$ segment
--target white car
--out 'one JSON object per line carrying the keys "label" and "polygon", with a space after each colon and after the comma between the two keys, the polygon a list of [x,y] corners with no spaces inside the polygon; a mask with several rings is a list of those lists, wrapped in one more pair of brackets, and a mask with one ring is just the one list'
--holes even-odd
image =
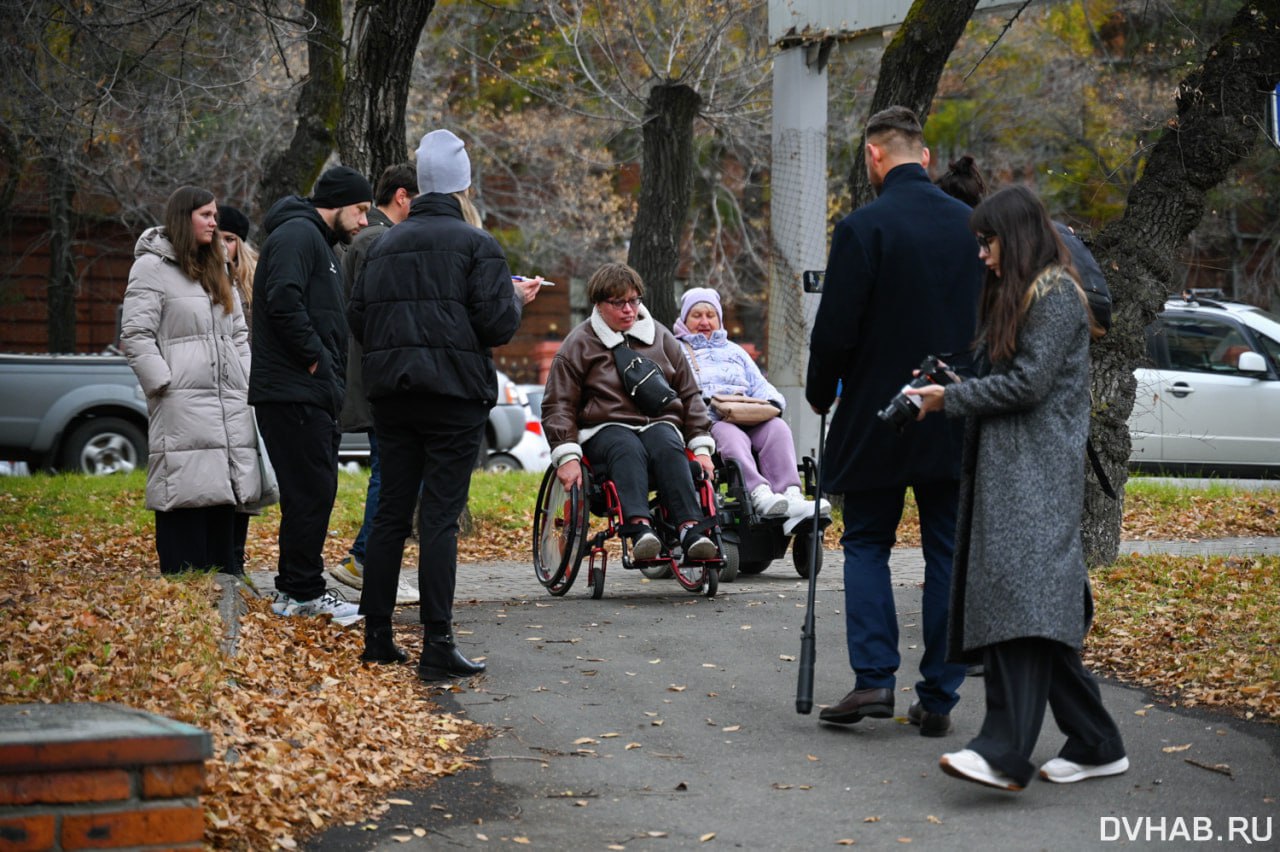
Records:
{"label": "white car", "polygon": [[1253,306],[1194,291],[1188,298],[1170,299],[1155,323],[1146,330],[1150,365],[1135,369],[1137,384],[1134,408],[1129,420],[1132,443],[1130,466],[1141,471],[1257,477],[1280,476],[1280,318]]}
{"label": "white car", "polygon": [[[502,452],[491,452],[483,464],[484,470],[501,472],[517,470],[544,472],[550,462],[550,449],[542,430],[540,417],[541,385],[516,385],[500,373],[499,404],[516,405],[521,407],[524,417],[523,431],[514,445]],[[526,388],[538,391],[537,407],[532,406]]]}

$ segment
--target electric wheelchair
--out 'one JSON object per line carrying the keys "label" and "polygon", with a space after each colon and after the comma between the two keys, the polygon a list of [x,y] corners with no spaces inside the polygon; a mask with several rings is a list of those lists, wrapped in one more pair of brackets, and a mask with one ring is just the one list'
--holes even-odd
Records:
{"label": "electric wheelchair", "polygon": [[[802,578],[808,578],[813,561],[813,515],[809,514],[795,522],[789,522],[787,517],[763,518],[756,512],[743,481],[741,470],[736,462],[723,459],[716,453],[716,476],[720,526],[723,543],[724,565],[720,573],[720,581],[732,582],[738,574],[753,575],[761,573],[776,559],[783,557],[790,546],[795,571]],[[814,499],[818,492],[813,459],[804,457],[798,467],[802,481],[801,488],[809,499]],[[830,524],[830,516],[819,517],[818,535],[820,539]],[[817,551],[817,569],[821,570],[822,544],[821,539]]]}

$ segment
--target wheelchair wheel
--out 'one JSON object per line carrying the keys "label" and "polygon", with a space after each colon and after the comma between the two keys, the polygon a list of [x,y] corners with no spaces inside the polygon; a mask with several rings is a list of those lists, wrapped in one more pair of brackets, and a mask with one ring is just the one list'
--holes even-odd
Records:
{"label": "wheelchair wheel", "polygon": [[593,599],[598,600],[603,598],[605,572],[603,567],[593,565],[590,569],[589,579],[591,587],[591,595]]}
{"label": "wheelchair wheel", "polygon": [[717,594],[721,569],[714,567],[709,567],[704,570],[704,584],[703,593],[708,598],[713,598]]}
{"label": "wheelchair wheel", "polygon": [[676,580],[685,590],[696,593],[702,591],[706,588],[709,576],[713,573],[718,573],[718,566],[713,567],[709,564],[700,562],[692,563],[676,562],[673,568],[673,573]]}
{"label": "wheelchair wheel", "polygon": [[554,468],[549,468],[540,486],[533,527],[533,557],[535,573],[539,581],[555,596],[564,595],[573,584],[584,553],[588,527],[587,508],[582,489],[576,486],[567,492],[556,476]]}
{"label": "wheelchair wheel", "polygon": [[670,565],[665,562],[658,564],[647,565],[639,569],[642,575],[649,579],[654,580],[666,579],[672,576]]}
{"label": "wheelchair wheel", "polygon": [[773,560],[750,560],[748,561],[740,561],[738,567],[738,573],[744,575],[756,575],[761,573],[767,569]]}
{"label": "wheelchair wheel", "polygon": [[726,540],[722,542],[723,564],[718,573],[718,580],[722,582],[734,582],[740,571],[740,551],[737,543]]}
{"label": "wheelchair wheel", "polygon": [[[796,572],[801,578],[808,579],[812,560],[812,545],[813,537],[811,528],[797,528],[793,538],[793,561]],[[820,572],[823,558],[822,543],[819,539],[816,570]]]}

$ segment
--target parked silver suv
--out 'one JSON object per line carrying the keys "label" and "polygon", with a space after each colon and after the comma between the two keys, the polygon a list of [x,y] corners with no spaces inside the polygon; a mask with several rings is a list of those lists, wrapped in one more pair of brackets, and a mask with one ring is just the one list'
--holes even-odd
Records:
{"label": "parked silver suv", "polygon": [[1130,467],[1142,471],[1256,477],[1280,476],[1280,318],[1256,307],[1223,298],[1219,292],[1191,291],[1185,297],[1171,298],[1147,332],[1148,365],[1134,370],[1138,385],[1129,423],[1132,441]]}

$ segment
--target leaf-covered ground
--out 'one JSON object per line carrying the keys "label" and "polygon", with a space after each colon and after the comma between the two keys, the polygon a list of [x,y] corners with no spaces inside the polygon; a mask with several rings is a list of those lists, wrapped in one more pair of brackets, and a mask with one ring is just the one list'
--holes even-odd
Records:
{"label": "leaf-covered ground", "polygon": [[[64,477],[5,480],[0,491],[0,623],[0,702],[115,701],[200,725],[213,733],[214,750],[205,797],[209,844],[230,849],[292,848],[308,833],[334,822],[375,818],[390,805],[387,794],[466,767],[465,747],[485,731],[440,711],[409,667],[371,669],[350,664],[358,656],[362,633],[307,619],[271,618],[265,601],[248,599],[235,657],[224,656],[215,582],[205,575],[172,582],[155,575],[151,515],[142,509],[142,478],[136,476],[123,482]],[[1114,566],[1094,572],[1099,615],[1087,649],[1092,665],[1185,705],[1200,704],[1272,721],[1280,717],[1280,559],[1122,557]],[[1280,491],[1192,493],[1133,487],[1127,496],[1124,538],[1191,539],[1236,536],[1280,536]],[[473,493],[474,529],[459,545],[463,561],[527,559],[537,476],[477,476]],[[341,559],[359,523],[364,478],[344,476],[325,556],[330,565]],[[274,564],[277,515],[273,509],[251,525],[249,554],[258,566]],[[919,540],[910,508],[898,544],[912,545]]]}

